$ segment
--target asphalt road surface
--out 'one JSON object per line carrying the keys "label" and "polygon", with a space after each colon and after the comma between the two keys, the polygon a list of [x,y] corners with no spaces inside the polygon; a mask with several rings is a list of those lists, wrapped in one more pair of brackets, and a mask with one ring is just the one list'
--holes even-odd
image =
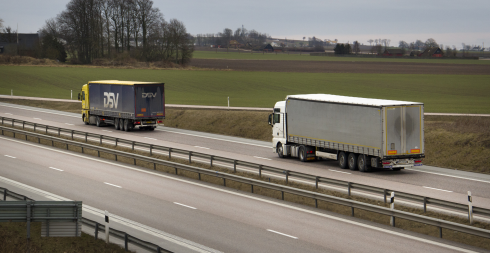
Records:
{"label": "asphalt road surface", "polygon": [[352,252],[356,251],[371,252],[458,252],[478,249],[438,239],[372,223],[296,205],[290,205],[284,202],[237,191],[188,179],[179,178],[165,173],[157,173],[125,164],[100,159],[74,152],[61,150],[16,139],[0,136],[0,176],[25,184],[74,200],[81,200],[86,204],[96,208],[108,210],[115,214],[223,252]]}
{"label": "asphalt road surface", "polygon": [[391,189],[465,204],[467,200],[467,191],[471,191],[473,196],[473,205],[490,209],[490,176],[482,174],[425,166],[399,171],[380,170],[368,173],[339,169],[335,161],[321,161],[302,163],[295,159],[280,159],[272,150],[270,143],[266,142],[206,133],[163,127],[159,127],[154,131],[137,131],[129,132],[117,131],[112,126],[100,127],[84,125],[78,114],[50,110],[9,104],[0,103],[0,115],[33,122],[112,136],[137,141],[183,149],[263,164],[294,171],[299,171],[304,173]]}

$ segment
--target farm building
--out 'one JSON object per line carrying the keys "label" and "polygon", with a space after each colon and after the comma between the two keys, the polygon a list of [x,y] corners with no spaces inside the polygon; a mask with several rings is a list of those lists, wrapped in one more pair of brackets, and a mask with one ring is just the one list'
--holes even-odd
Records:
{"label": "farm building", "polygon": [[405,54],[405,50],[403,49],[385,49],[385,52],[384,50],[383,56],[403,56]]}
{"label": "farm building", "polygon": [[23,33],[15,34],[0,34],[0,46],[1,48],[0,53],[5,54],[17,55],[34,56],[36,47],[39,40],[39,36],[37,33],[33,34],[25,34]]}
{"label": "farm building", "polygon": [[422,52],[418,50],[415,50],[410,52],[410,56],[413,57],[417,56],[422,53]]}
{"label": "farm building", "polygon": [[232,47],[234,47],[236,50],[236,48],[240,48],[241,46],[241,44],[236,40],[230,40],[229,42],[229,46]]}
{"label": "farm building", "polygon": [[271,44],[267,44],[264,48],[263,50],[266,52],[274,52],[274,49]]}
{"label": "farm building", "polygon": [[433,47],[425,49],[422,53],[417,56],[421,57],[442,57],[443,55],[443,51],[438,47]]}

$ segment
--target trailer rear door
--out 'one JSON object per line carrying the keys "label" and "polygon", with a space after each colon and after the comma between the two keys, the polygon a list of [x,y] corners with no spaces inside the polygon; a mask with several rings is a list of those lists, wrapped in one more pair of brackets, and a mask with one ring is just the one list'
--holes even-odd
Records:
{"label": "trailer rear door", "polygon": [[385,155],[390,156],[415,154],[419,154],[423,153],[423,105],[411,105],[409,106],[399,106],[385,107]]}
{"label": "trailer rear door", "polygon": [[155,85],[135,85],[135,108],[136,118],[162,118],[165,116],[164,105],[164,84],[159,84]]}

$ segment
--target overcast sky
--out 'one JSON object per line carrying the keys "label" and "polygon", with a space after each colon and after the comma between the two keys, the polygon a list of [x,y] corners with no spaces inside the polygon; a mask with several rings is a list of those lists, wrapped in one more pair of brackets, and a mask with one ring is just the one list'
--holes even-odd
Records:
{"label": "overcast sky", "polygon": [[[433,37],[439,44],[461,47],[462,43],[481,46],[485,41],[487,49],[490,45],[490,0],[413,0],[409,1],[387,0],[277,0],[220,1],[216,0],[154,0],[154,6],[160,9],[166,20],[174,18],[183,21],[189,33],[194,35],[200,33],[216,33],[228,28],[235,30],[243,25],[248,30],[254,29],[263,33],[267,33],[275,38],[301,39],[315,36],[322,39],[337,39],[341,42],[350,42],[357,40],[361,43],[368,44],[367,40],[379,38],[391,40],[391,45],[396,47],[401,39],[410,42],[419,39],[423,41]],[[65,7],[69,0],[0,0],[0,18],[4,20],[4,25],[15,29],[18,23],[20,33],[34,33],[44,25],[45,20],[56,17]]]}

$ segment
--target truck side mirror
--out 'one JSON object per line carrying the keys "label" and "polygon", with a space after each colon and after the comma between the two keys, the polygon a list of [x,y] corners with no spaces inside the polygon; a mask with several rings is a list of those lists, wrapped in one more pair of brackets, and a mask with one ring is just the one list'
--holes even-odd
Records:
{"label": "truck side mirror", "polygon": [[268,120],[268,124],[272,126],[272,114],[270,114]]}
{"label": "truck side mirror", "polygon": [[78,93],[78,99],[80,102],[80,97],[81,97],[80,93]]}

